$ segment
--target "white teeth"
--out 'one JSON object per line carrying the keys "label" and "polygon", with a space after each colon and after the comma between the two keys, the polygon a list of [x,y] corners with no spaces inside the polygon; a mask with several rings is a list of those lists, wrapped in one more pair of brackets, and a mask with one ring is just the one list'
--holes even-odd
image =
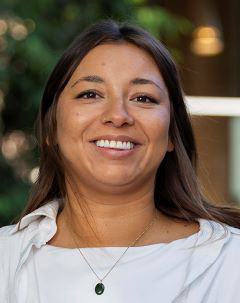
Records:
{"label": "white teeth", "polygon": [[121,141],[117,141],[116,146],[116,147],[121,149],[122,147],[123,149],[123,143]]}
{"label": "white teeth", "polygon": [[109,147],[112,148],[116,148],[117,146],[117,142],[115,141],[110,141],[110,143]]}
{"label": "white teeth", "polygon": [[111,140],[110,142],[107,140],[98,140],[94,142],[97,146],[102,147],[118,149],[122,149],[129,150],[134,148],[134,144],[131,142],[127,142],[115,141]]}

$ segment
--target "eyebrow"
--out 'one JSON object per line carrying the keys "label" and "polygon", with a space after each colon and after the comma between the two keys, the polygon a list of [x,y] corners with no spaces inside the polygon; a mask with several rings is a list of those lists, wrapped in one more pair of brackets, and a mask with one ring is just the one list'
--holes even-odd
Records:
{"label": "eyebrow", "polygon": [[[157,86],[159,89],[165,93],[166,93],[164,89],[152,80],[143,78],[136,77],[130,81],[130,84],[135,85],[144,85],[149,84]],[[96,75],[88,75],[90,76],[85,76],[80,78],[71,85],[71,89],[73,87],[80,82],[83,81],[91,82],[96,83],[105,83],[104,79]]]}

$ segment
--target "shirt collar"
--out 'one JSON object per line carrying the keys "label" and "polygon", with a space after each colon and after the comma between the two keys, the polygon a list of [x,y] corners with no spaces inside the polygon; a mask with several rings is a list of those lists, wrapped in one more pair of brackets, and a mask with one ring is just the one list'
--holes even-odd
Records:
{"label": "shirt collar", "polygon": [[42,217],[46,217],[51,220],[55,222],[56,222],[56,218],[58,213],[59,207],[59,200],[56,199],[49,202],[38,208],[32,212],[28,214],[22,218],[21,223],[19,223],[13,226],[13,228],[10,233],[11,234],[13,234],[18,231],[18,227],[20,224],[19,230],[21,230],[25,228],[42,216]]}
{"label": "shirt collar", "polygon": [[[56,220],[60,205],[63,199],[55,199],[48,202],[42,206],[36,209],[22,218],[21,223],[19,229],[18,229],[19,223],[12,226],[10,234],[14,234],[18,231],[22,230],[30,225],[33,225],[39,228],[48,226],[48,235],[54,235],[57,229]],[[198,221],[200,224],[200,229],[199,234],[201,234],[201,238],[206,240],[206,235],[211,232],[210,238],[215,235],[215,239],[219,238],[226,236],[226,232],[232,232],[230,233],[240,234],[240,229],[229,226],[227,229],[225,224],[216,223],[216,222],[199,218]],[[42,217],[41,223],[37,222],[38,224],[33,223]],[[225,229],[224,226],[225,225]]]}

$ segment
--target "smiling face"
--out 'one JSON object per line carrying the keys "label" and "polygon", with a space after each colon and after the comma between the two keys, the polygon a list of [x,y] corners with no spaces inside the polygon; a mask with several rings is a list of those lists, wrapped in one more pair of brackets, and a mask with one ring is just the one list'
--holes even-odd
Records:
{"label": "smiling face", "polygon": [[[169,139],[170,103],[167,89],[157,65],[149,54],[136,46],[128,43],[108,44],[100,45],[91,50],[82,60],[58,99],[56,116],[57,122],[57,141],[60,151],[66,162],[69,170],[77,177],[77,181],[84,185],[96,188],[131,185],[136,186],[147,183],[153,185],[157,170],[166,153],[174,149]],[[116,141],[126,141],[137,142],[132,150],[122,150],[123,146],[119,145],[119,149],[114,149],[97,146],[92,140],[100,138],[111,139],[116,137]],[[127,136],[131,138],[121,138],[116,136]]]}

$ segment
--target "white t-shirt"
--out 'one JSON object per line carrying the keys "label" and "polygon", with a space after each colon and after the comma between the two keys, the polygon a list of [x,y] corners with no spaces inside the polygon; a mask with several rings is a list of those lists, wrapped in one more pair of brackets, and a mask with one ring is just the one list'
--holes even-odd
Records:
{"label": "white t-shirt", "polygon": [[[82,256],[78,249],[72,249],[56,247],[49,245],[45,245],[38,249],[33,249],[33,257],[30,262],[34,262],[35,271],[40,297],[40,302],[76,303],[87,302],[121,303],[125,302],[138,303],[150,303],[161,302],[165,303],[176,302],[207,303],[232,302],[240,302],[240,297],[228,299],[217,295],[218,288],[224,286],[226,277],[226,265],[221,257],[216,261],[219,242],[210,244],[210,251],[208,245],[193,249],[188,248],[207,240],[211,230],[209,221],[200,219],[200,231],[192,236],[169,243],[155,244],[137,247],[130,247],[123,257],[103,281],[106,290],[100,295],[95,294],[95,285],[100,282]],[[82,248],[81,251],[99,277],[103,278],[126,249],[126,247],[108,247],[106,248]],[[234,268],[234,259],[230,265]],[[240,284],[240,274],[237,280]]]}

